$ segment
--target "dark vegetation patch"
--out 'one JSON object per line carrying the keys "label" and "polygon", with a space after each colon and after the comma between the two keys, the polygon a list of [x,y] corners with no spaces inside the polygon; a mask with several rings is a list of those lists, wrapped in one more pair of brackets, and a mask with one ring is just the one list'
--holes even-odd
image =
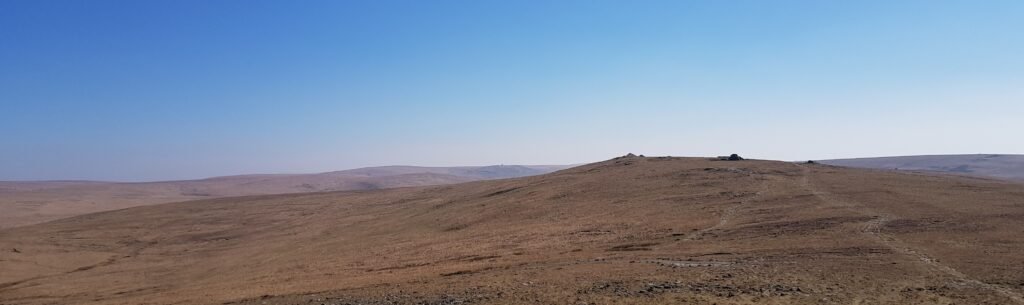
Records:
{"label": "dark vegetation patch", "polygon": [[661,281],[639,282],[610,281],[610,282],[597,283],[590,287],[578,290],[577,294],[594,294],[613,295],[619,297],[636,297],[653,296],[668,293],[688,293],[703,294],[729,298],[744,295],[748,296],[777,297],[792,295],[800,295],[806,293],[805,289],[796,286],[784,285],[780,284],[755,286],[724,283],[692,282],[685,283],[680,281],[670,282]]}
{"label": "dark vegetation patch", "polygon": [[658,243],[637,243],[633,244],[627,244],[614,246],[606,250],[608,251],[648,251],[652,250],[652,246],[660,245]]}
{"label": "dark vegetation patch", "polygon": [[791,221],[783,221],[755,224],[742,227],[728,231],[721,235],[737,235],[750,238],[751,237],[789,235],[805,235],[824,230],[833,228],[845,223],[858,223],[872,220],[873,217],[863,216],[849,217],[833,217]]}
{"label": "dark vegetation patch", "polygon": [[452,225],[443,229],[444,232],[448,232],[461,230],[466,228],[470,226],[467,224],[454,224],[456,225]]}
{"label": "dark vegetation patch", "polygon": [[613,232],[609,230],[583,230],[579,231],[573,233],[575,234],[586,235],[599,235],[612,234]]}
{"label": "dark vegetation patch", "polygon": [[496,269],[496,267],[485,267],[487,268],[483,268],[471,270],[461,270],[452,272],[444,273],[439,274],[446,277],[449,276],[465,275],[474,274],[494,269]]}
{"label": "dark vegetation patch", "polygon": [[330,305],[397,305],[401,304],[430,305],[448,305],[477,304],[500,298],[494,293],[477,289],[471,289],[464,292],[426,295],[417,293],[398,290],[386,294],[375,296],[358,296],[346,295],[344,291],[291,295],[264,295],[260,297],[222,303],[226,305],[255,305],[278,304],[307,304]]}
{"label": "dark vegetation patch", "polygon": [[441,273],[441,276],[448,276],[463,275],[476,273],[476,271],[472,270],[460,270],[462,271],[458,271],[447,273]]}
{"label": "dark vegetation patch", "polygon": [[918,219],[898,219],[887,222],[883,227],[883,232],[894,233],[910,233],[936,231],[969,231],[971,232],[985,229],[984,225],[973,223],[966,223],[962,221],[955,221],[947,219],[927,218],[922,218]]}
{"label": "dark vegetation patch", "polygon": [[483,256],[477,255],[465,255],[467,256],[462,256],[451,259],[449,260],[452,261],[456,261],[471,262],[499,258],[502,256],[498,255],[487,255]]}
{"label": "dark vegetation patch", "polygon": [[368,269],[365,271],[369,272],[395,270],[405,269],[419,267],[431,265],[431,263],[409,263],[411,264],[406,264],[398,266],[393,266],[374,269]]}
{"label": "dark vegetation patch", "polygon": [[485,198],[490,197],[492,197],[500,195],[514,191],[523,188],[521,187],[514,187],[506,189],[505,189],[493,192],[488,194],[484,196]]}
{"label": "dark vegetation patch", "polygon": [[777,249],[762,251],[758,251],[754,253],[757,257],[767,259],[779,259],[788,261],[797,258],[810,258],[833,257],[851,257],[864,256],[887,255],[896,253],[891,248],[885,247],[859,246],[850,246],[852,247],[828,248],[799,248]]}

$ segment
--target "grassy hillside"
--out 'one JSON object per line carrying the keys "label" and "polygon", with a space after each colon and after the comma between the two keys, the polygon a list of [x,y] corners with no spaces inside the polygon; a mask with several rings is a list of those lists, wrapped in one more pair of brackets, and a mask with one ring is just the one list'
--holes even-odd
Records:
{"label": "grassy hillside", "polygon": [[566,166],[509,166],[448,167],[429,167],[395,166],[365,168],[316,174],[242,175],[193,180],[134,183],[123,183],[80,181],[6,182],[0,182],[0,228],[32,224],[83,214],[152,204],[232,196],[355,190],[365,190],[404,187],[449,184],[480,180],[520,177],[541,174],[564,168]]}
{"label": "grassy hillside", "polygon": [[43,224],[0,230],[0,304],[19,304],[653,304],[1021,304],[1024,291],[1024,189],[1021,184],[969,178],[874,171],[768,161],[711,161],[703,159],[630,157],[586,165],[548,175],[441,186],[350,192],[235,197],[156,205],[79,216]]}

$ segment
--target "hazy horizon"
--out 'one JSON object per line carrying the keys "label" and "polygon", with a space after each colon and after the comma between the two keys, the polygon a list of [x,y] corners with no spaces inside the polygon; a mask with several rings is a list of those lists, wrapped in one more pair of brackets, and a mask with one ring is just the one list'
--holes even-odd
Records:
{"label": "hazy horizon", "polygon": [[1023,1],[869,1],[847,2],[784,1],[687,2],[677,1],[615,2],[611,1],[513,2],[461,1],[288,2],[280,1],[0,1],[0,131],[0,180],[158,181],[260,173],[308,173],[387,165],[444,166],[512,164],[575,164],[602,160],[630,152],[644,155],[711,156],[733,153],[758,159],[799,160],[937,154],[1022,154],[1024,145],[1018,136],[1024,125],[1024,35]]}
{"label": "hazy horizon", "polygon": [[497,166],[514,166],[537,167],[548,167],[577,166],[585,163],[576,163],[572,164],[503,164],[469,165],[436,166],[428,165],[408,165],[404,164],[386,165],[377,165],[338,169],[322,171],[306,172],[262,172],[240,173],[214,176],[192,177],[188,177],[177,179],[145,180],[103,180],[81,179],[52,179],[30,180],[0,180],[0,182],[100,182],[123,183],[139,183],[158,182],[185,181],[227,177],[240,176],[280,175],[284,176],[293,175],[321,174],[366,169],[396,167],[427,168],[473,168]]}
{"label": "hazy horizon", "polygon": [[[407,164],[375,165],[307,172],[253,172],[233,173],[213,176],[183,177],[168,179],[138,180],[112,180],[90,179],[44,179],[0,180],[0,182],[72,182],[80,181],[85,182],[139,183],[197,180],[222,177],[256,175],[291,175],[318,174],[342,171],[365,169],[366,168],[400,167],[442,168],[461,167],[513,166],[576,166],[608,160],[619,156],[611,156],[601,160],[591,160],[578,163],[556,164],[505,164],[449,165],[444,166],[428,165],[411,165]],[[870,156],[828,159],[816,158],[785,160],[748,158],[758,160],[768,160],[788,162],[820,161],[845,160],[898,158],[903,157],[938,156],[988,155],[1017,156],[1024,156],[1020,154],[994,154],[974,153],[972,154],[934,154],[879,156]],[[643,155],[649,157],[659,157],[663,156],[691,158],[708,158],[713,160],[714,156],[648,155]]]}

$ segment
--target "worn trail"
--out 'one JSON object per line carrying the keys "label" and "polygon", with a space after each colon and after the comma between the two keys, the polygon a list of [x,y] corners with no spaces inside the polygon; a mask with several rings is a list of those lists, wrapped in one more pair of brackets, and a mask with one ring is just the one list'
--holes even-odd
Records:
{"label": "worn trail", "polygon": [[893,235],[884,233],[882,229],[888,223],[898,219],[896,215],[889,213],[876,211],[857,202],[846,199],[841,199],[837,196],[818,187],[810,180],[811,170],[807,166],[800,165],[802,172],[801,185],[818,198],[825,204],[873,217],[873,219],[862,224],[859,229],[861,233],[869,236],[897,252],[914,258],[918,261],[943,274],[953,277],[957,282],[992,291],[1004,296],[1019,304],[1024,304],[1024,296],[1008,288],[995,284],[988,283],[972,278],[950,266],[941,263],[921,250],[910,246],[903,242]]}

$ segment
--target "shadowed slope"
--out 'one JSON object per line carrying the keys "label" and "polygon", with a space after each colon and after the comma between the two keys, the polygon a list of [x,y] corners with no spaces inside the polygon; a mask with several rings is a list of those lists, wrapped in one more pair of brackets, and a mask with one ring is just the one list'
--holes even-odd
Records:
{"label": "shadowed slope", "polygon": [[219,304],[225,302],[260,304],[393,304],[397,303],[566,304],[582,303],[797,304],[842,303],[957,304],[1011,304],[1022,303],[1024,231],[1024,188],[1017,184],[962,178],[903,174],[763,161],[709,161],[701,159],[633,157],[610,160],[542,176],[444,186],[371,191],[226,198],[143,207],[80,216],[49,223],[0,231],[0,302],[7,304],[82,303],[113,304]]}

